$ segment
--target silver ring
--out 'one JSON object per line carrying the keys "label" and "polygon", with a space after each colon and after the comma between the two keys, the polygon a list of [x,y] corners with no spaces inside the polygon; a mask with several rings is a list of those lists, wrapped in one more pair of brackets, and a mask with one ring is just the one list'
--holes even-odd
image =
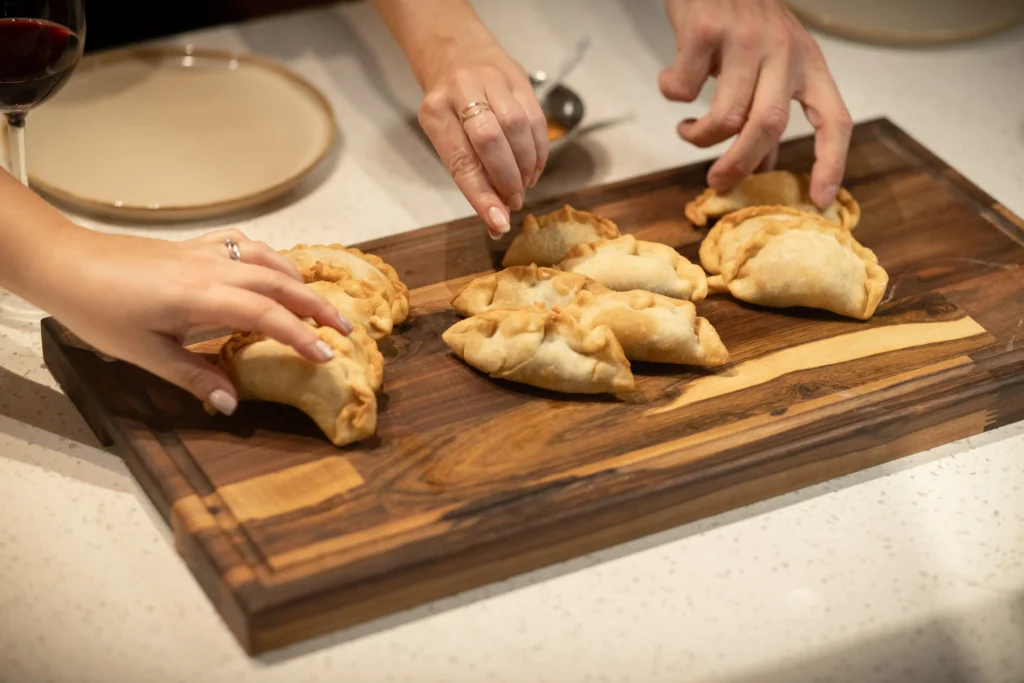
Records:
{"label": "silver ring", "polygon": [[459,113],[460,122],[464,123],[471,118],[480,114],[491,111],[491,108],[487,102],[477,101],[472,101]]}
{"label": "silver ring", "polygon": [[225,238],[224,243],[228,251],[229,256],[232,260],[241,261],[242,259],[238,244],[232,238]]}

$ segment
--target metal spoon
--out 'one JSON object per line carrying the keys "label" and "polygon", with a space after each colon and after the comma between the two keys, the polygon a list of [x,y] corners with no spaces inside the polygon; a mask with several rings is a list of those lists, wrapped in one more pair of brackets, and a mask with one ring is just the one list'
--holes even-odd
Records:
{"label": "metal spoon", "polygon": [[582,59],[589,48],[591,43],[590,37],[585,37],[578,42],[573,51],[567,55],[554,73],[554,77],[549,78],[545,77],[543,81],[535,91],[536,96],[542,107],[548,94],[567,77],[570,72],[577,66]]}

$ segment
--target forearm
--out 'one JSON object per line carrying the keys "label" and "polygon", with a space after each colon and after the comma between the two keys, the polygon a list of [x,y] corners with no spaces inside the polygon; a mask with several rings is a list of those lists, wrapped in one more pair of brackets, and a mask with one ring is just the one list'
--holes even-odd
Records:
{"label": "forearm", "polygon": [[46,255],[53,250],[72,248],[70,244],[84,231],[66,219],[63,215],[22,185],[7,172],[0,170],[0,288],[6,289],[39,305],[38,299],[43,295],[36,289],[48,278],[40,277]]}
{"label": "forearm", "polygon": [[372,5],[380,16],[403,51],[421,88],[426,88],[438,73],[444,70],[451,55],[459,48],[476,45],[482,49],[495,47],[498,43],[466,0],[371,0]]}

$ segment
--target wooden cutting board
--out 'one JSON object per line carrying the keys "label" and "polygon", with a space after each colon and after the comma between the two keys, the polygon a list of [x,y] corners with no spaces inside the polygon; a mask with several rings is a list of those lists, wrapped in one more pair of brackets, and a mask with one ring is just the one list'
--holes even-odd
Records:
{"label": "wooden cutting board", "polygon": [[[732,352],[732,365],[715,372],[635,364],[640,397],[627,403],[609,399],[578,400],[488,379],[449,355],[440,333],[458,319],[448,304],[461,282],[495,268],[500,255],[474,217],[361,245],[394,265],[412,291],[412,321],[381,346],[387,361],[377,437],[340,451],[329,444],[303,414],[282,406],[248,403],[232,417],[210,417],[185,393],[125,363],[107,361],[80,345],[50,318],[43,323],[45,362],[104,443],[115,445],[174,532],[177,548],[245,650],[261,652],[678,524],[710,515],[1024,419],[1024,223],[884,119],[856,126],[845,183],[863,205],[857,239],[875,251],[891,278],[885,304],[869,323],[806,311],[759,310],[722,296],[698,305]],[[706,163],[583,191],[531,207],[542,213],[566,203],[605,214],[627,232],[675,246],[695,262],[701,234],[683,218],[683,205],[703,188]],[[810,169],[814,142],[803,138],[783,146],[780,168]],[[214,352],[217,340],[196,347]]]}

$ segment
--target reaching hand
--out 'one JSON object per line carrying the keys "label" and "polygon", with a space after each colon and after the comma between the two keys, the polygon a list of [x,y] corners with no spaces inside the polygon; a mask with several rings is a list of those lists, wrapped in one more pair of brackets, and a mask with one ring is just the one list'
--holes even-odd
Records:
{"label": "reaching hand", "polygon": [[[54,253],[37,286],[35,300],[77,335],[103,353],[131,362],[182,388],[227,415],[237,407],[237,394],[229,379],[218,369],[181,346],[190,329],[224,326],[262,333],[293,348],[314,363],[329,360],[334,354],[300,318],[305,316],[348,335],[353,327],[329,303],[304,284],[293,263],[263,243],[250,241],[238,230],[217,231],[198,238],[180,242],[125,236],[114,236],[79,230]],[[231,260],[225,238],[236,241],[241,261]]]}
{"label": "reaching hand", "polygon": [[454,47],[438,59],[439,64],[430,69],[424,84],[425,95],[419,111],[419,121],[458,186],[476,212],[486,222],[490,236],[497,239],[509,230],[509,210],[521,209],[526,189],[535,185],[547,161],[549,148],[545,117],[525,71],[494,42]]}
{"label": "reaching hand", "polygon": [[780,139],[788,123],[791,99],[799,101],[816,132],[815,163],[812,170],[811,197],[820,208],[833,201],[843,177],[853,123],[817,44],[780,0],[666,0],[666,10],[677,37],[678,49],[675,63],[660,74],[659,87],[668,100],[694,102],[709,75],[717,78],[710,112],[701,118],[683,120],[677,129],[681,137],[699,147],[709,147],[736,135],[736,140],[708,172],[708,185],[724,192],[757,169],[767,170],[774,167]]}

